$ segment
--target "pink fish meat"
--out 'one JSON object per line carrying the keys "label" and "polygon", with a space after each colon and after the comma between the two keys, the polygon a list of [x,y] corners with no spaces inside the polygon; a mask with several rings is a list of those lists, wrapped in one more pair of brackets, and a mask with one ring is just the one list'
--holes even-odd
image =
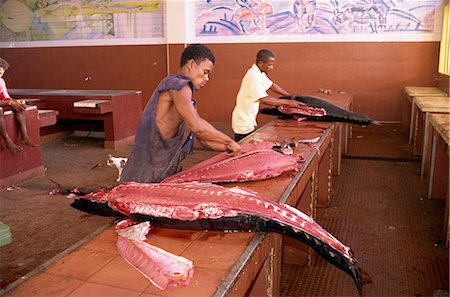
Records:
{"label": "pink fish meat", "polygon": [[[370,282],[370,277],[359,268],[351,250],[319,225],[310,217],[295,208],[275,202],[253,191],[239,187],[227,188],[217,185],[191,182],[189,183],[164,183],[154,184],[126,183],[109,190],[92,193],[79,198],[72,203],[72,207],[91,213],[106,215],[126,216],[137,221],[148,221],[154,226],[170,228],[196,230],[229,231],[270,231],[284,234],[309,245],[328,261],[352,276],[361,295],[363,283]],[[132,249],[127,253],[136,254],[135,248],[126,243],[124,249]],[[147,270],[146,274],[152,273]]]}
{"label": "pink fish meat", "polygon": [[169,182],[187,182],[191,181],[210,182],[238,182],[260,180],[276,177],[286,172],[297,170],[301,167],[299,156],[288,156],[277,152],[271,149],[274,144],[267,141],[261,141],[259,142],[252,142],[242,145],[243,154],[233,157],[226,153],[222,153],[218,155],[199,163],[191,168],[180,172],[163,180],[162,183]]}
{"label": "pink fish meat", "polygon": [[323,108],[312,107],[308,106],[294,107],[283,106],[279,106],[278,109],[281,112],[285,114],[294,114],[312,116],[325,116],[327,111]]}
{"label": "pink fish meat", "polygon": [[[118,235],[117,246],[118,250],[122,257],[148,279],[157,287],[162,290],[166,289],[170,286],[187,285],[194,274],[193,262],[183,257],[174,255],[162,249],[149,244],[144,241],[151,226],[148,221],[142,223],[117,230]],[[124,220],[118,224],[118,229],[124,223]],[[130,220],[126,220],[128,225]]]}

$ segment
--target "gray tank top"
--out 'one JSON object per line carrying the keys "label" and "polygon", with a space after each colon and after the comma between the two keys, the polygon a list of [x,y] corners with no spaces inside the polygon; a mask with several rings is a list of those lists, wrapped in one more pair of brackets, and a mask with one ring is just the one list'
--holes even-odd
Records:
{"label": "gray tank top", "polygon": [[[152,95],[142,115],[138,126],[134,144],[130,155],[121,176],[121,182],[132,181],[137,182],[148,183],[159,182],[169,176],[181,171],[181,162],[186,156],[192,152],[193,146],[193,134],[186,135],[186,128],[184,122],[180,125],[178,133],[174,138],[166,139],[162,136],[156,122],[156,107],[161,93],[168,90],[181,90],[185,85],[189,85],[192,91],[194,91],[193,85],[189,78],[185,76],[177,74],[171,74],[162,80]],[[191,102],[195,105],[193,97]]]}

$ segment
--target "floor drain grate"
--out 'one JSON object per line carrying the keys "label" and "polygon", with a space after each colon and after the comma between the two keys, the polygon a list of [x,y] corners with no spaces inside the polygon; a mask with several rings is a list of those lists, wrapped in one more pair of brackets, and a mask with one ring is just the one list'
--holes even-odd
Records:
{"label": "floor drain grate", "polygon": [[346,159],[366,160],[379,161],[398,162],[407,162],[416,163],[414,162],[420,163],[421,161],[421,159],[415,158],[404,158],[386,157],[366,156],[344,156],[341,158]]}

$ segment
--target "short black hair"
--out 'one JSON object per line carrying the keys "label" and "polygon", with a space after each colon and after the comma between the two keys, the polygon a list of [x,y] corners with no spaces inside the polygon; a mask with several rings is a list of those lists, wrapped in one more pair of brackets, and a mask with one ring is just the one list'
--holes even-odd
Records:
{"label": "short black hair", "polygon": [[5,69],[3,70],[7,70],[9,67],[10,66],[8,62],[4,59],[0,57],[0,67],[3,68]]}
{"label": "short black hair", "polygon": [[203,61],[206,60],[210,60],[214,65],[215,63],[215,57],[211,50],[206,46],[201,44],[191,44],[185,48],[182,54],[180,62],[180,67],[182,67],[191,59],[198,63]]}
{"label": "short black hair", "polygon": [[270,58],[275,58],[275,54],[269,50],[265,49],[261,49],[257,54],[256,59],[256,63],[260,62],[260,61],[264,62],[268,60]]}

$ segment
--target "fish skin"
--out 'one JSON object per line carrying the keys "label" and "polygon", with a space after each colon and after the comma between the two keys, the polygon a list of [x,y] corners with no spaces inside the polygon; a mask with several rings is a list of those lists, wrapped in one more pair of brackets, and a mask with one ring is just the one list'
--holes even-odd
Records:
{"label": "fish skin", "polygon": [[[293,100],[303,103],[311,107],[318,108],[322,108],[326,110],[326,115],[322,116],[298,115],[306,118],[310,120],[333,122],[344,122],[356,124],[361,125],[378,124],[378,122],[370,118],[366,115],[353,112],[346,110],[335,105],[325,100],[316,97],[310,96],[306,96],[296,95]],[[264,114],[279,116],[282,118],[292,118],[296,115],[282,113],[278,108],[264,108],[259,111]],[[291,96],[283,96],[279,98],[286,99],[291,99]]]}
{"label": "fish skin", "polygon": [[[195,183],[175,184],[148,184],[129,183],[118,186],[110,191],[103,191],[96,193],[91,193],[84,197],[80,197],[71,204],[74,208],[94,214],[107,215],[116,214],[138,221],[149,221],[151,225],[159,227],[181,229],[221,231],[266,231],[284,234],[309,245],[329,262],[350,275],[354,280],[360,295],[362,295],[362,284],[371,282],[370,276],[359,268],[350,248],[345,246],[301,211],[284,204],[279,204],[261,196],[255,192],[238,187],[232,188],[225,188],[216,185]],[[168,212],[165,208],[178,205],[176,199],[186,202],[186,209],[177,210],[173,213],[180,214],[185,217],[182,220]],[[208,205],[202,209],[196,206],[210,203],[214,204],[221,200],[223,204],[223,209],[219,209],[223,214],[211,212]],[[182,189],[187,186],[187,194],[197,193],[197,197],[182,197],[178,188]],[[152,203],[159,204],[155,206],[161,213],[155,216],[151,209]],[[132,208],[142,210],[142,213],[138,213],[126,206],[128,202],[133,204]],[[127,194],[119,188],[131,187],[132,191]],[[223,190],[222,196],[216,197],[211,193]],[[240,206],[251,200],[248,209]],[[232,199],[237,199],[234,204],[238,206],[230,206]],[[175,201],[166,201],[174,194]],[[203,204],[201,199],[208,202]],[[189,213],[189,208],[194,214]],[[149,200],[149,206],[145,202]]]}

